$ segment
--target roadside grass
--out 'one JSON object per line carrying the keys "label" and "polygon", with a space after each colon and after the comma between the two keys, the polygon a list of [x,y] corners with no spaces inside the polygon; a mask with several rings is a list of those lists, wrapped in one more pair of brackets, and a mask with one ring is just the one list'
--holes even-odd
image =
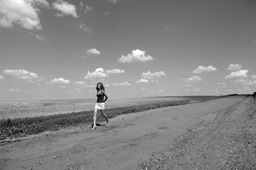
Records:
{"label": "roadside grass", "polygon": [[[45,131],[56,131],[63,128],[70,126],[75,126],[81,124],[90,124],[92,121],[93,111],[85,111],[81,112],[74,112],[66,114],[48,115],[49,116],[32,117],[22,118],[6,119],[0,120],[0,141],[9,138],[13,138],[22,137],[35,134],[41,133]],[[108,117],[108,118],[112,118],[118,115],[126,114],[144,111],[164,107],[175,106],[188,104],[192,101],[201,102],[209,100],[218,98],[219,97],[198,97],[185,100],[169,101],[165,101],[139,105],[122,107],[112,108],[104,110]],[[100,122],[104,120],[100,117],[98,120]]]}

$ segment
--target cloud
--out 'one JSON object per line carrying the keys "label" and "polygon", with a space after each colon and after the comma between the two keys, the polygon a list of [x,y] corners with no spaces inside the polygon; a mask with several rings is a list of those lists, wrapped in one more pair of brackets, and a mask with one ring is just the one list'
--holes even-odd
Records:
{"label": "cloud", "polygon": [[238,64],[230,64],[228,68],[226,69],[229,70],[234,71],[239,70],[243,67],[242,66]]}
{"label": "cloud", "polygon": [[144,79],[148,79],[153,80],[151,79],[158,78],[164,76],[166,76],[166,74],[162,71],[157,72],[153,73],[152,74],[149,70],[148,72],[142,73],[141,77]]}
{"label": "cloud", "polygon": [[100,55],[102,53],[100,51],[94,48],[87,50],[87,54],[90,55]]}
{"label": "cloud", "polygon": [[118,74],[125,73],[125,71],[121,69],[117,69],[107,70],[105,72],[103,68],[98,68],[93,72],[88,71],[87,75],[83,78],[87,79],[94,80],[107,78],[110,74]]}
{"label": "cloud", "polygon": [[216,83],[220,86],[222,87],[220,88],[226,88],[227,86],[225,82],[218,82],[220,83]]}
{"label": "cloud", "polygon": [[135,82],[137,83],[148,83],[150,81],[147,79],[141,79],[137,81]]}
{"label": "cloud", "polygon": [[21,90],[14,88],[12,88],[7,91],[9,92],[19,92]]}
{"label": "cloud", "polygon": [[224,82],[220,82],[216,84],[220,85],[225,86],[226,86],[226,83]]}
{"label": "cloud", "polygon": [[0,80],[3,79],[4,79],[4,77],[0,75]]}
{"label": "cloud", "polygon": [[252,75],[251,77],[252,79],[256,79],[256,75]]}
{"label": "cloud", "polygon": [[36,73],[29,72],[23,69],[15,70],[6,69],[3,73],[7,75],[9,75],[14,77],[18,79],[24,80],[28,82],[34,82],[43,80],[43,77],[39,77]]}
{"label": "cloud", "polygon": [[87,75],[83,78],[87,79],[102,79],[107,77],[107,74],[105,73],[103,68],[98,68],[93,72],[88,71]]}
{"label": "cloud", "polygon": [[108,1],[113,3],[114,4],[115,4],[119,1],[121,0],[108,0]]}
{"label": "cloud", "polygon": [[84,13],[86,13],[92,10],[92,8],[90,6],[86,5],[85,8]]}
{"label": "cloud", "polygon": [[184,85],[179,86],[181,87],[192,87],[194,85],[190,84],[186,84]]}
{"label": "cloud", "polygon": [[74,89],[74,90],[79,92],[82,91],[81,89],[77,88]]}
{"label": "cloud", "polygon": [[192,73],[199,74],[203,72],[208,72],[217,71],[217,69],[211,65],[207,67],[201,66],[202,65],[198,66],[199,67],[195,69]]}
{"label": "cloud", "polygon": [[41,36],[37,34],[31,33],[30,34],[34,36],[36,40],[37,39],[39,41],[44,41],[46,39]]}
{"label": "cloud", "polygon": [[81,86],[87,85],[87,83],[83,81],[76,81],[75,84],[78,85],[83,85]]}
{"label": "cloud", "polygon": [[56,84],[69,84],[70,82],[70,80],[66,80],[63,78],[55,78],[51,80],[51,83]]}
{"label": "cloud", "polygon": [[114,86],[131,86],[132,84],[126,81],[127,82],[116,83],[111,84]]}
{"label": "cloud", "polygon": [[244,86],[249,86],[256,85],[256,80],[252,80],[240,78],[233,81],[236,83],[238,83],[243,85]]}
{"label": "cloud", "polygon": [[53,2],[52,4],[53,8],[59,11],[59,13],[57,13],[58,18],[59,17],[67,15],[70,15],[74,17],[74,18],[78,18],[79,17],[76,12],[76,6],[65,1],[61,0],[57,0],[57,2]]}
{"label": "cloud", "polygon": [[188,83],[189,82],[200,81],[203,79],[201,77],[197,76],[193,76],[191,77],[186,79],[183,81]]}
{"label": "cloud", "polygon": [[46,39],[41,36],[37,34],[35,34],[35,38],[40,41],[44,41]]}
{"label": "cloud", "polygon": [[80,23],[79,28],[80,29],[88,33],[92,33],[93,31],[83,23]]}
{"label": "cloud", "polygon": [[8,28],[13,27],[14,24],[20,25],[21,27],[32,30],[35,29],[37,30],[42,28],[40,22],[40,20],[38,14],[41,10],[37,6],[44,7],[49,7],[49,3],[45,0],[1,0],[0,3],[0,27],[6,27]]}
{"label": "cloud", "polygon": [[200,91],[200,88],[195,88],[194,91]]}
{"label": "cloud", "polygon": [[84,7],[84,4],[81,0],[79,3],[80,8]]}
{"label": "cloud", "polygon": [[123,56],[122,54],[121,58],[118,59],[119,62],[124,63],[140,62],[144,62],[148,61],[153,60],[153,57],[149,55],[146,55],[145,51],[142,51],[138,49],[134,50],[131,53],[126,56]]}
{"label": "cloud", "polygon": [[247,78],[248,77],[247,74],[249,71],[247,70],[236,70],[238,71],[231,72],[230,75],[225,76],[226,79],[243,78]]}
{"label": "cloud", "polygon": [[118,74],[125,73],[125,71],[123,70],[117,69],[113,69],[111,70],[107,70],[107,73],[110,74]]}
{"label": "cloud", "polygon": [[243,87],[239,89],[237,89],[238,93],[252,93],[252,89],[250,87],[246,86]]}

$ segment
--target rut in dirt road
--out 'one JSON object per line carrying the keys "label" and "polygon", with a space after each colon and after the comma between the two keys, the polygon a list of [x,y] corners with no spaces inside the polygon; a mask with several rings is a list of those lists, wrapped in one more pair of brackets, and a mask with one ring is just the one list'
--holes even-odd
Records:
{"label": "rut in dirt road", "polygon": [[141,169],[185,169],[200,169],[205,170],[210,169],[214,170],[221,169],[256,169],[256,104],[252,96],[246,97],[233,105],[219,111],[216,117],[213,121],[206,121],[199,124],[176,140],[175,144],[168,147],[159,152],[152,154],[152,157],[146,162],[144,162],[139,165]]}

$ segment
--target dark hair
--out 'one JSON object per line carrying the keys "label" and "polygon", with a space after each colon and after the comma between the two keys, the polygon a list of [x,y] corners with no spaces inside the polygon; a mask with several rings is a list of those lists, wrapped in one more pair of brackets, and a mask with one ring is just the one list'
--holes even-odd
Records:
{"label": "dark hair", "polygon": [[[97,93],[100,89],[101,90],[105,91],[105,89],[102,83],[100,82],[98,82],[96,86]],[[98,88],[98,84],[101,84],[101,89]]]}

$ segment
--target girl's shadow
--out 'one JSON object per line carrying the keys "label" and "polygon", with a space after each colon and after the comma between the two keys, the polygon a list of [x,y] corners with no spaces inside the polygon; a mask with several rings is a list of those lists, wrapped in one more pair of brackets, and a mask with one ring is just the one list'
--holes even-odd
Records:
{"label": "girl's shadow", "polygon": [[[96,123],[96,126],[106,126],[106,124],[98,123]],[[93,126],[93,124],[91,124],[91,129]]]}

